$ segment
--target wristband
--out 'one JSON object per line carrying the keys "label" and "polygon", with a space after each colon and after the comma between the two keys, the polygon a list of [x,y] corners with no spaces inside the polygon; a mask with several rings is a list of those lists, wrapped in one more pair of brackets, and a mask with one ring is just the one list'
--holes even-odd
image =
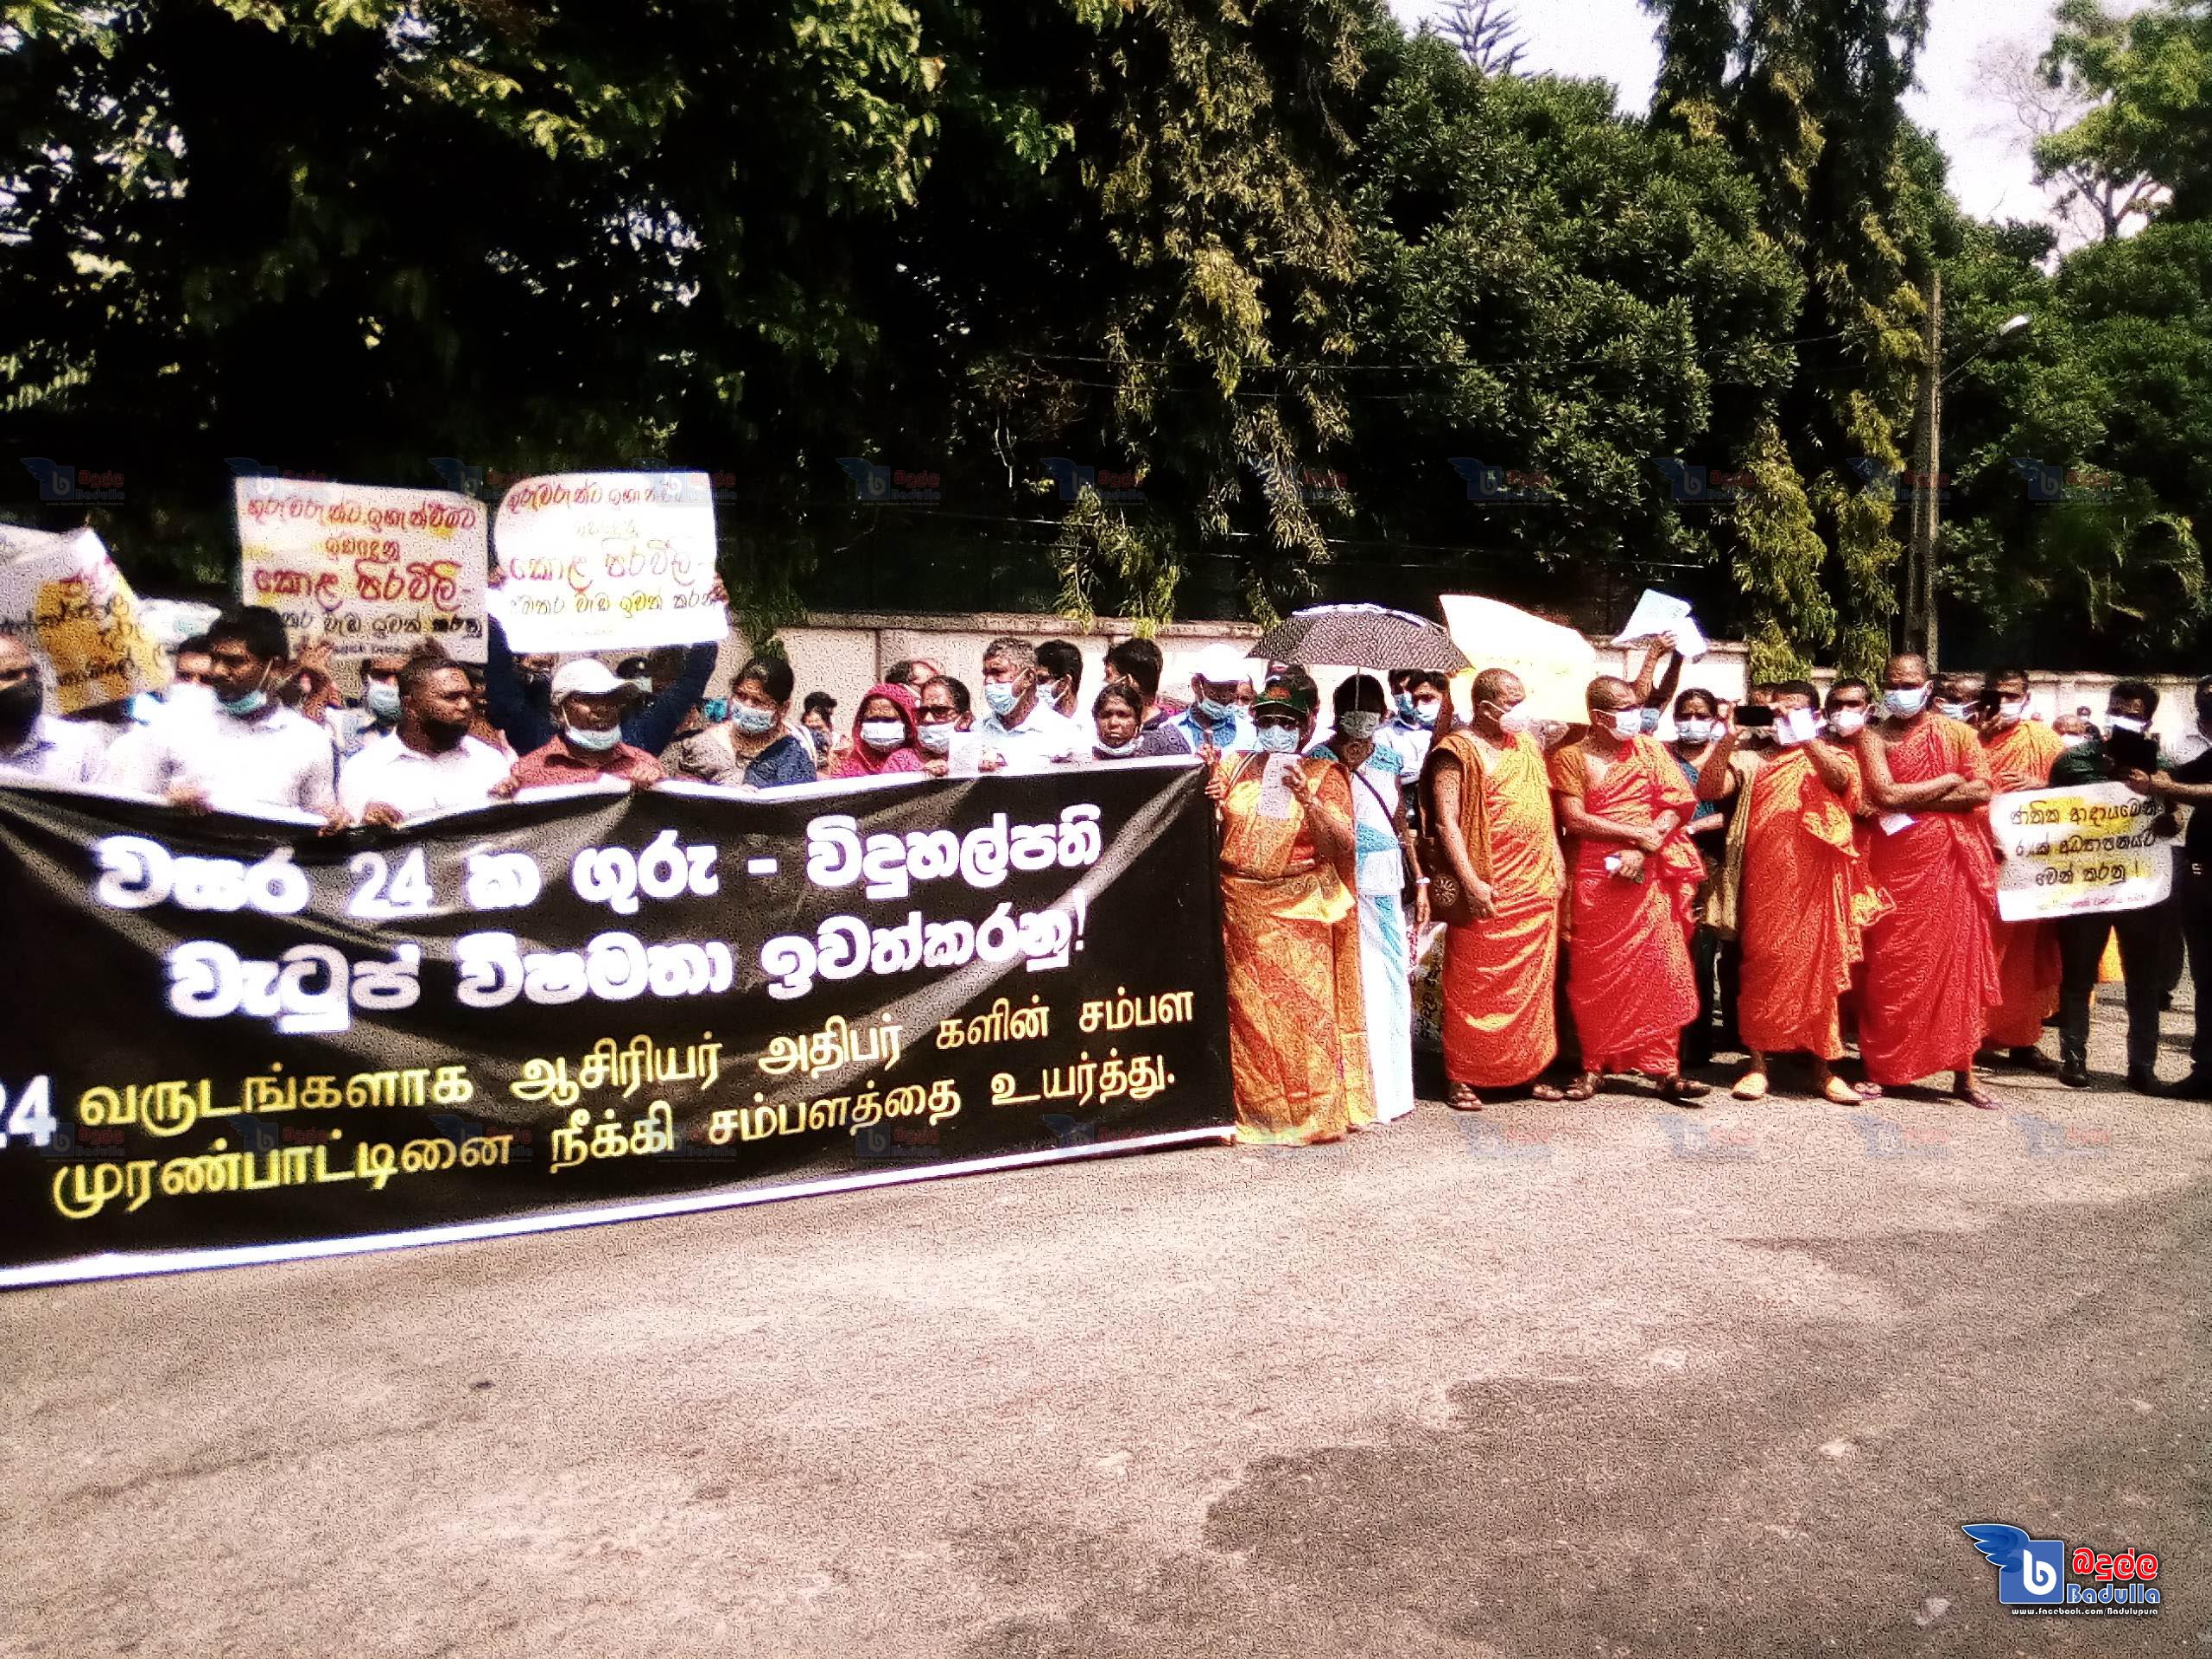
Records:
{"label": "wristband", "polygon": [[1426,887],[1431,886],[1431,879],[1425,877],[1416,879],[1416,887]]}

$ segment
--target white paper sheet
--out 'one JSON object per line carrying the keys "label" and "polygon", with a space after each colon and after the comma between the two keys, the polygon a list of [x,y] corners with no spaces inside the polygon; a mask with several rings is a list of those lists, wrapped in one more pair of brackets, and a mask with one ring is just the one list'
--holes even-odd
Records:
{"label": "white paper sheet", "polygon": [[1675,636],[1680,651],[1686,660],[1695,660],[1707,653],[1707,643],[1693,619],[1691,605],[1680,598],[1647,588],[1642,594],[1627,625],[1611,641],[1616,645],[1630,645],[1670,633]]}
{"label": "white paper sheet", "polygon": [[1291,754],[1270,754],[1266,760],[1256,809],[1259,817],[1274,820],[1287,820],[1296,816],[1298,806],[1286,783],[1288,773],[1300,764],[1298,757]]}

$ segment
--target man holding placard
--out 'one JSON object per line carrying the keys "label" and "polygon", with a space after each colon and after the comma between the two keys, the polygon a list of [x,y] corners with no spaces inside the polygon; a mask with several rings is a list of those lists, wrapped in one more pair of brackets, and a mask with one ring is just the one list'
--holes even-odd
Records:
{"label": "man holding placard", "polygon": [[[1993,925],[2003,1001],[1986,1014],[1985,1041],[1990,1047],[2009,1051],[2012,1062],[2045,1074],[2057,1069],[2037,1046],[2044,1018],[2057,1006],[2062,976],[2059,944],[2051,925],[2037,921],[2007,922],[2000,918]],[[2025,670],[2002,667],[1989,674],[1976,713],[1994,791],[2001,793],[2043,788],[2050,784],[2053,764],[2067,751],[2063,741],[2047,725],[2027,718],[2029,690]]]}
{"label": "man holding placard", "polygon": [[[2050,924],[2058,940],[2063,969],[2059,1005],[2062,1083],[2078,1089],[2089,1086],[2087,1046],[2098,969],[2108,939],[2117,935],[2127,1010],[2127,1077],[2129,1089],[2149,1095],[2163,1092],[2155,1073],[2162,1010],[2164,906],[2152,905],[2134,909],[2063,916]],[[2091,734],[2081,744],[2063,749],[2050,766],[2047,785],[2053,788],[2088,786],[2134,776],[2141,791],[2155,794],[2156,785],[2136,768],[2117,766],[2104,737]],[[2119,741],[2124,756],[2130,736],[2146,737],[2160,698],[2157,690],[2143,681],[2122,680],[2110,689],[2103,728]],[[2155,833],[2171,838],[2177,826],[2170,810],[2152,826]],[[2152,770],[2160,778],[2167,775],[2155,760]]]}

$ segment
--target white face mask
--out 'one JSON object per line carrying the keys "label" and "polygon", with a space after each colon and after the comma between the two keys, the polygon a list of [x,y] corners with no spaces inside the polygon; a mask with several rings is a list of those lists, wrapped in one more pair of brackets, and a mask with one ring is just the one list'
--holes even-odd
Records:
{"label": "white face mask", "polygon": [[1996,716],[1999,725],[2009,727],[2019,723],[2025,715],[2026,705],[2023,700],[2009,699],[2000,700]]}
{"label": "white face mask", "polygon": [[1526,734],[1534,730],[1535,719],[1522,705],[1516,704],[1512,709],[1501,711],[1497,716],[1499,727],[1509,735]]}
{"label": "white face mask", "polygon": [[1424,728],[1433,728],[1440,716],[1442,706],[1440,699],[1416,699],[1414,704],[1414,718],[1417,724]]}
{"label": "white face mask", "polygon": [[1967,719],[1968,705],[1963,702],[1939,700],[1936,704],[1938,712],[1951,719],[1962,721]]}
{"label": "white face mask", "polygon": [[1833,711],[1827,716],[1828,729],[1834,735],[1847,737],[1856,735],[1866,725],[1867,717],[1866,709],[1854,707],[1841,707]]}
{"label": "white face mask", "polygon": [[918,729],[920,744],[925,750],[934,754],[948,754],[951,740],[956,729],[956,721],[922,724]]}
{"label": "white face mask", "polygon": [[897,720],[872,720],[861,722],[860,734],[865,744],[880,752],[887,752],[897,747],[905,741],[906,730],[904,724]]}
{"label": "white face mask", "polygon": [[2133,734],[2141,734],[2146,728],[2147,722],[2139,719],[2108,715],[2107,723],[2114,730]]}
{"label": "white face mask", "polygon": [[1632,739],[1643,734],[1643,716],[1641,709],[1611,711],[1611,725],[1614,735],[1622,740]]}
{"label": "white face mask", "polygon": [[1699,717],[1679,719],[1676,723],[1678,738],[1682,741],[1694,746],[1701,746],[1710,740],[1713,723],[1711,720]]}
{"label": "white face mask", "polygon": [[1120,745],[1109,745],[1100,742],[1094,742],[1094,753],[1101,758],[1110,759],[1129,758],[1136,753],[1141,743],[1141,733]]}
{"label": "white face mask", "polygon": [[172,716],[190,719],[211,716],[215,712],[216,698],[212,686],[197,682],[180,682],[172,685],[164,695],[162,704],[163,713]]}
{"label": "white face mask", "polygon": [[2083,733],[2065,735],[2061,738],[2062,743],[2068,748],[2078,747],[2088,742],[2088,734]]}

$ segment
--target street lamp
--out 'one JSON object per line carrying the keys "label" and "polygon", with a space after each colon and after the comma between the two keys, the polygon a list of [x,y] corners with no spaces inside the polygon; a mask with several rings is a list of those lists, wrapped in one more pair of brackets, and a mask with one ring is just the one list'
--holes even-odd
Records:
{"label": "street lamp", "polygon": [[1904,646],[1926,657],[1932,671],[1940,645],[1933,559],[1939,523],[1940,425],[1942,385],[1948,376],[1974,360],[1998,341],[2031,327],[2033,319],[2029,314],[2015,314],[1992,333],[1968,355],[1946,369],[1942,363],[1942,301],[1940,272],[1931,272],[1923,331],[1924,358],[1920,396],[1919,474],[1911,499],[1912,513],[1905,584]]}

